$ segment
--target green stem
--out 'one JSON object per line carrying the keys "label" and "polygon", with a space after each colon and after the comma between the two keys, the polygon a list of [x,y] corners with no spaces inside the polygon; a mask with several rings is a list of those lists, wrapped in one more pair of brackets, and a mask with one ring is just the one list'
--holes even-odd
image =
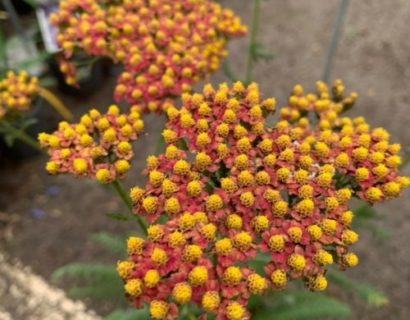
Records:
{"label": "green stem", "polygon": [[115,190],[129,210],[130,214],[136,217],[138,223],[144,234],[147,234],[147,226],[146,222],[142,219],[142,217],[138,215],[134,215],[132,211],[132,206],[133,208],[132,202],[128,194],[120,181],[116,180],[112,182],[112,185]]}
{"label": "green stem", "polygon": [[245,83],[248,84],[251,82],[253,74],[253,70],[255,58],[255,47],[257,43],[257,37],[259,22],[260,4],[260,0],[254,0],[253,3],[253,10],[251,26],[250,40],[248,50],[248,57],[246,71]]}
{"label": "green stem", "polygon": [[18,139],[31,146],[31,147],[40,151],[44,151],[43,150],[39,144],[39,143],[26,133],[23,130],[16,128],[10,124],[6,121],[2,121],[0,124],[1,130],[3,132],[6,134],[10,134],[11,135],[16,139]]}
{"label": "green stem", "polygon": [[340,4],[338,9],[335,23],[331,40],[330,44],[327,51],[324,69],[323,72],[322,79],[325,83],[329,83],[334,58],[340,38],[342,33],[342,29],[346,14],[349,3],[349,0],[340,0]]}

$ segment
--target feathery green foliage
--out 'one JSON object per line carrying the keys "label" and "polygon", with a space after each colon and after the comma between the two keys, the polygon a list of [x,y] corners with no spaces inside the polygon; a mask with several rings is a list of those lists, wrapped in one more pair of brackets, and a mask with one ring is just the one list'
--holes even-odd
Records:
{"label": "feathery green foliage", "polygon": [[126,248],[124,244],[126,240],[126,236],[115,236],[105,232],[101,232],[92,235],[91,238],[93,241],[114,254],[119,256],[120,257],[125,257],[126,255]]}
{"label": "feathery green foliage", "polygon": [[372,306],[379,307],[383,306],[389,303],[388,299],[384,293],[366,284],[351,279],[342,273],[336,270],[330,269],[332,270],[328,270],[327,276],[329,280],[336,284],[343,289],[356,292],[366,303]]}
{"label": "feathery green foliage", "polygon": [[103,319],[108,320],[149,320],[150,318],[148,313],[148,309],[146,306],[142,309],[137,310],[135,309],[122,310],[118,309],[116,310],[106,317]]}
{"label": "feathery green foliage", "polygon": [[327,319],[339,319],[348,317],[352,314],[349,306],[331,298],[323,294],[308,292],[310,291],[296,291],[294,292],[286,292],[274,294],[271,296],[272,298],[267,306],[254,314],[253,319],[256,320],[265,320],[269,319],[274,320],[305,320],[314,319],[314,320],[326,318]]}

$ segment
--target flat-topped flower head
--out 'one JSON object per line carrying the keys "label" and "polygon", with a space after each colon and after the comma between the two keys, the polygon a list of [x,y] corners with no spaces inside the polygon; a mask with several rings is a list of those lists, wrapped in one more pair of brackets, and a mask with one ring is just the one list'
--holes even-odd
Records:
{"label": "flat-topped flower head", "polygon": [[60,10],[51,16],[51,22],[58,27],[57,42],[62,50],[60,69],[65,74],[67,83],[76,84],[76,68],[70,59],[77,53],[85,53],[91,57],[106,57],[124,66],[124,70],[118,78],[115,94],[116,101],[125,100],[131,104],[137,105],[145,112],[163,111],[169,108],[171,99],[191,90],[193,85],[218,69],[221,61],[227,54],[227,39],[245,35],[246,27],[242,25],[239,18],[229,9],[222,9],[220,5],[209,0],[193,1],[188,0],[180,1],[165,0],[151,1],[113,1],[93,0],[84,2],[83,0],[65,0],[60,2]]}
{"label": "flat-topped flower head", "polygon": [[16,73],[10,70],[3,79],[0,79],[0,120],[4,118],[11,118],[21,112],[27,112],[32,104],[35,97],[39,89],[37,78],[29,76],[27,72],[23,71]]}
{"label": "flat-topped flower head", "polygon": [[[80,122],[73,124],[61,122],[57,131],[52,134],[40,133],[38,138],[42,147],[47,148],[50,158],[46,165],[47,172],[53,175],[67,173],[94,179],[106,185],[117,179],[121,179],[130,168],[130,161],[134,155],[131,142],[137,139],[143,128],[144,123],[140,118],[139,111],[133,107],[128,115],[120,114],[119,108],[115,105],[111,105],[105,115],[94,109],[81,117]],[[153,174],[153,182],[161,179]],[[137,198],[136,191],[132,197]]]}
{"label": "flat-topped flower head", "polygon": [[[182,98],[182,108],[168,110],[168,119],[163,134],[166,146],[163,154],[148,157],[145,173],[148,178],[144,188],[134,187],[129,194],[133,200],[135,214],[142,214],[151,224],[142,254],[129,254],[128,260],[136,271],[129,278],[142,280],[148,270],[155,269],[161,277],[154,290],[146,289],[137,297],[129,297],[134,304],[161,299],[170,305],[193,303],[206,312],[215,313],[218,319],[241,319],[249,317],[246,305],[251,294],[261,295],[269,289],[284,289],[289,281],[301,278],[311,291],[324,291],[328,284],[324,275],[331,264],[338,264],[344,269],[356,266],[360,260],[349,248],[359,240],[359,235],[351,228],[354,216],[348,205],[355,196],[369,203],[380,202],[397,196],[410,184],[409,179],[398,174],[399,146],[388,143],[389,135],[383,130],[370,128],[362,118],[340,118],[340,106],[331,106],[340,100],[343,106],[353,102],[341,97],[341,88],[336,89],[337,101],[329,99],[323,84],[318,84],[322,96],[305,96],[300,86],[295,87],[290,103],[296,110],[327,112],[327,116],[318,122],[333,120],[328,126],[323,122],[312,126],[308,119],[299,115],[284,119],[269,128],[265,123],[265,118],[274,108],[274,98],[263,98],[256,84],[247,86],[238,82],[230,86],[223,84],[216,88],[206,84],[201,93],[185,94]],[[267,262],[261,274],[251,267],[257,254],[265,257]],[[127,270],[125,266],[120,272],[123,278]]]}

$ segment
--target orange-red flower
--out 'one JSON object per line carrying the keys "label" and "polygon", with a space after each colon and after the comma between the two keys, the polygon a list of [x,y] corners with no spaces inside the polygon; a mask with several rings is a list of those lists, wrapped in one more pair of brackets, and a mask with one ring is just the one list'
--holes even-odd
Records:
{"label": "orange-red flower", "polygon": [[119,77],[115,92],[116,101],[125,100],[140,107],[144,111],[160,111],[167,108],[167,100],[171,99],[191,90],[192,85],[219,69],[220,61],[227,55],[226,46],[228,38],[240,36],[246,34],[246,29],[230,9],[222,9],[220,5],[208,0],[192,1],[188,0],[180,1],[163,0],[139,1],[125,1],[77,0],[65,0],[60,2],[60,10],[50,18],[59,29],[57,40],[63,51],[63,57],[60,63],[60,67],[70,85],[76,83],[75,69],[70,60],[75,54],[82,51],[91,56],[107,57],[123,65],[124,70]]}
{"label": "orange-red flower", "polygon": [[121,179],[130,167],[129,161],[134,155],[131,142],[136,140],[144,125],[138,110],[132,108],[129,114],[120,114],[119,108],[115,105],[111,105],[106,114],[101,114],[97,109],[92,109],[86,114],[82,116],[80,122],[75,124],[70,124],[64,121],[60,123],[57,131],[52,134],[41,133],[39,136],[39,141],[42,146],[48,149],[50,159],[46,165],[47,172],[53,175],[61,173],[69,173],[79,176],[95,179],[104,184],[109,183],[117,179]]}
{"label": "orange-red flower", "polygon": [[[283,289],[288,281],[301,278],[309,289],[319,291],[326,289],[325,271],[329,265],[336,263],[345,268],[357,266],[358,258],[349,248],[360,238],[351,227],[353,215],[349,208],[351,197],[358,197],[370,203],[398,196],[402,189],[409,185],[409,179],[398,175],[397,166],[400,162],[398,145],[388,143],[388,133],[381,129],[370,130],[361,118],[339,118],[338,113],[330,126],[324,126],[323,121],[329,116],[321,113],[335,108],[335,104],[345,100],[335,88],[335,97],[331,98],[322,85],[320,98],[311,94],[304,97],[298,85],[295,89],[300,99],[307,99],[303,106],[306,110],[315,110],[321,120],[313,126],[303,112],[288,120],[284,118],[273,127],[266,126],[265,119],[275,108],[275,98],[262,99],[257,84],[246,86],[239,82],[230,87],[223,83],[218,89],[206,84],[202,93],[182,95],[183,107],[179,110],[172,106],[166,111],[169,119],[163,132],[166,148],[164,153],[147,159],[146,173],[149,180],[144,189],[136,187],[131,190],[135,214],[142,214],[152,225],[148,230],[148,240],[140,240],[138,249],[128,243],[129,259],[119,264],[119,272],[126,284],[141,280],[141,290],[127,295],[138,307],[142,302],[155,303],[158,299],[168,306],[177,306],[191,301],[205,311],[217,314],[217,319],[245,319],[250,317],[246,309],[248,298],[253,294],[262,294],[268,289]],[[266,259],[263,274],[258,274],[251,266],[258,254]],[[153,287],[142,282],[152,272],[161,276]],[[327,110],[313,109],[319,100],[327,99]],[[121,266],[132,266],[129,273],[124,272]],[[165,312],[164,317],[175,318],[175,313],[169,314]],[[158,225],[160,217],[167,222]]]}

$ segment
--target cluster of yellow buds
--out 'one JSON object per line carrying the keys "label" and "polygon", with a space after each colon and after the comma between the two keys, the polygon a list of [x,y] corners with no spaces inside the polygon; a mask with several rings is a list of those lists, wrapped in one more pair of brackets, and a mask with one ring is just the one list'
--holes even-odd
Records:
{"label": "cluster of yellow buds", "polygon": [[29,76],[27,72],[21,70],[17,75],[14,71],[9,71],[4,79],[0,79],[0,120],[5,117],[10,116],[17,112],[23,112],[28,111],[39,88],[38,85],[38,78]]}
{"label": "cluster of yellow buds", "polygon": [[[149,302],[151,317],[155,319],[176,319],[181,305],[191,302],[207,313],[215,313],[218,319],[235,320],[248,319],[247,302],[252,293],[259,295],[270,289],[283,289],[289,281],[302,278],[310,290],[319,291],[327,288],[326,268],[335,262],[343,269],[356,266],[359,260],[356,254],[350,251],[350,246],[358,241],[359,235],[350,227],[354,216],[349,207],[350,199],[358,197],[370,203],[396,197],[410,184],[410,179],[399,175],[397,167],[400,161],[398,144],[390,144],[387,132],[379,128],[371,130],[362,118],[351,119],[338,117],[345,105],[353,104],[356,94],[344,97],[341,82],[337,81],[333,89],[335,97],[326,96],[327,88],[320,82],[318,94],[303,95],[303,88],[296,86],[291,96],[308,100],[302,111],[292,97],[290,106],[281,112],[282,119],[272,127],[266,127],[265,119],[275,108],[275,98],[262,99],[257,83],[246,86],[238,81],[230,87],[225,83],[216,88],[206,84],[201,93],[182,95],[182,108],[178,109],[171,105],[167,108],[168,121],[163,132],[166,148],[163,154],[148,157],[146,166],[147,182],[145,188],[134,187],[130,193],[134,206],[134,212],[143,216],[150,222],[147,239],[132,236],[128,241],[128,260],[118,263],[118,271],[125,283],[125,292],[136,307]],[[257,254],[266,256],[267,261],[262,274],[250,267]],[[314,111],[320,120],[317,125],[310,122],[308,111]],[[332,120],[328,126],[322,125],[329,115]],[[342,108],[334,107],[341,102]]]}
{"label": "cluster of yellow buds", "polygon": [[50,158],[46,165],[46,171],[50,174],[69,173],[80,176],[96,179],[103,184],[107,184],[123,177],[130,167],[130,160],[134,155],[131,142],[137,139],[143,128],[144,124],[140,117],[140,114],[137,108],[132,108],[128,114],[120,114],[119,108],[115,105],[111,105],[106,114],[101,114],[97,109],[92,109],[86,114],[82,116],[80,122],[75,124],[70,124],[65,121],[60,123],[57,131],[52,134],[41,133],[38,138],[41,146],[47,148]]}
{"label": "cluster of yellow buds", "polygon": [[246,29],[230,9],[222,9],[220,5],[208,0],[190,0],[176,1],[170,0],[130,1],[126,0],[116,1],[88,0],[62,0],[59,11],[51,16],[51,22],[59,28],[57,40],[64,53],[60,66],[69,84],[75,84],[75,69],[69,60],[76,52],[82,51],[91,56],[107,57],[124,65],[124,72],[119,76],[115,94],[116,101],[125,100],[132,104],[139,104],[143,111],[162,111],[167,105],[166,100],[191,90],[191,86],[218,69],[221,59],[225,57],[227,40],[232,37],[242,36],[246,33]]}

